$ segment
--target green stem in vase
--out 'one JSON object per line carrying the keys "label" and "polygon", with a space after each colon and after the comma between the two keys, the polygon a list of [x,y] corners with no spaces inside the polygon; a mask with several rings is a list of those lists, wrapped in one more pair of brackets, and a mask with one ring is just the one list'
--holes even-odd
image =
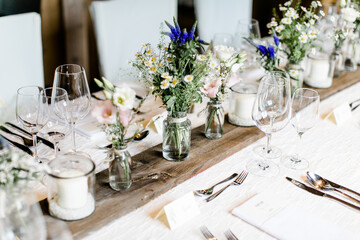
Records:
{"label": "green stem in vase", "polygon": [[[211,108],[211,110],[207,124],[205,131],[206,132],[208,131],[209,127],[210,127],[212,122],[214,118],[214,116],[216,112],[216,108]],[[218,117],[219,119],[219,116]]]}

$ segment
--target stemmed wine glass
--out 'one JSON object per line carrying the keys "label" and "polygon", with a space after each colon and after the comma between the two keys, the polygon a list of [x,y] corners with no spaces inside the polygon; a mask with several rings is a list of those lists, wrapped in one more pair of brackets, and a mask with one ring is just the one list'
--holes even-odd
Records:
{"label": "stemmed wine glass", "polygon": [[[289,108],[291,96],[290,83],[289,76],[284,72],[277,71],[269,73],[261,80],[253,107],[252,113],[252,117],[257,127],[266,134],[267,140],[265,151],[268,152],[270,144],[272,133],[283,129],[287,124],[289,120]],[[248,161],[247,167],[248,171],[254,174],[262,176],[268,176],[268,177],[277,175],[279,170],[277,165],[269,160],[268,154],[261,160]]]}
{"label": "stemmed wine glass", "polygon": [[71,122],[71,117],[67,110],[68,100],[68,96],[66,90],[59,88],[55,90],[54,91],[52,87],[44,89],[45,96],[47,100],[47,103],[49,107],[49,118],[47,123],[44,127],[39,133],[43,135],[48,138],[53,142],[55,147],[54,150],[54,158],[56,158],[59,142],[64,139],[66,135],[70,134],[70,129],[69,122]]}
{"label": "stemmed wine glass", "polygon": [[37,134],[42,127],[48,122],[48,106],[46,102],[45,94],[42,87],[36,86],[25,86],[17,90],[16,107],[16,117],[18,121],[27,131],[31,133],[33,138],[34,154],[35,159],[40,163],[42,163],[38,156],[37,151]]}
{"label": "stemmed wine glass", "polygon": [[91,101],[90,92],[86,76],[85,69],[79,65],[73,64],[66,64],[57,67],[55,71],[54,81],[53,86],[53,95],[57,92],[57,88],[62,88],[66,90],[69,98],[67,108],[71,116],[70,122],[72,135],[73,151],[76,152],[75,135],[75,123],[79,120],[83,119],[89,112],[91,108]]}
{"label": "stemmed wine glass", "polygon": [[[301,142],[301,138],[303,134],[314,126],[316,122],[319,117],[319,108],[320,98],[318,92],[314,90],[305,88],[298,88],[294,93],[292,98],[291,111],[291,116],[290,123],[296,130],[300,139],[299,143]],[[299,156],[299,153],[291,156],[287,156],[281,160],[286,167],[299,170],[307,168],[309,164],[307,160]]]}

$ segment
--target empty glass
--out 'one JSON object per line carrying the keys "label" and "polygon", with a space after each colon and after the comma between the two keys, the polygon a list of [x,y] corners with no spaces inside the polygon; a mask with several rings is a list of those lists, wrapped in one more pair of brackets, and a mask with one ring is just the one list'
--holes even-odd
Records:
{"label": "empty glass", "polygon": [[[318,92],[314,90],[305,88],[298,88],[294,93],[292,98],[291,111],[291,117],[290,121],[292,126],[296,129],[300,139],[299,143],[300,143],[302,135],[307,131],[314,126],[316,122],[319,117],[319,108],[320,98]],[[308,161],[303,158],[298,155],[300,154],[296,154],[291,156],[288,156],[282,159],[282,162],[286,167],[294,169],[304,169],[308,167]]]}
{"label": "empty glass", "polygon": [[83,119],[89,112],[91,108],[91,99],[90,92],[86,76],[85,69],[79,65],[73,64],[66,64],[60,66],[56,68],[55,73],[53,87],[55,93],[57,88],[62,88],[67,91],[69,100],[67,109],[71,114],[71,122],[70,120],[72,135],[73,147],[73,151],[76,152],[75,135],[75,123],[79,120]]}
{"label": "empty glass", "polygon": [[34,154],[35,159],[39,162],[41,162],[38,157],[37,150],[37,134],[44,126],[48,120],[48,106],[44,92],[42,87],[36,86],[27,86],[18,89],[17,93],[16,104],[16,116],[18,121],[27,131],[31,133],[33,138]]}
{"label": "empty glass", "polygon": [[[252,117],[257,127],[266,134],[267,140],[265,152],[269,152],[269,149],[272,133],[283,129],[287,124],[289,120],[289,108],[291,96],[290,83],[288,75],[283,72],[270,72],[261,80],[253,107],[252,113]],[[264,158],[261,160],[248,161],[247,167],[248,171],[254,174],[262,176],[268,176],[268,177],[277,175],[279,170],[277,165],[269,160],[269,154],[265,154]]]}

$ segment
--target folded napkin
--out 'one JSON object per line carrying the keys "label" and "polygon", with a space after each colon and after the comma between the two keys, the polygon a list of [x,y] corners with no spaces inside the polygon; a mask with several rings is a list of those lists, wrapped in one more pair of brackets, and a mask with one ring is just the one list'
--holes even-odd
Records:
{"label": "folded napkin", "polygon": [[92,140],[98,139],[100,138],[102,139],[106,137],[100,126],[100,125],[97,120],[90,115],[88,115],[83,119],[77,123],[76,122],[75,130],[78,134],[91,139]]}
{"label": "folded napkin", "polygon": [[335,240],[344,239],[351,240],[360,239],[360,238],[332,223],[297,206],[287,203],[274,194],[268,193],[262,193],[256,195],[232,211],[232,214],[240,218],[278,239],[304,240],[320,240],[318,239]]}

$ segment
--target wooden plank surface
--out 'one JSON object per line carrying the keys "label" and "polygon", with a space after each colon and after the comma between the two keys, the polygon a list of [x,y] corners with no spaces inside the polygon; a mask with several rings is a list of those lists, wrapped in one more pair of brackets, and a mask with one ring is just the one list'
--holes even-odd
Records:
{"label": "wooden plank surface", "polygon": [[[147,150],[133,157],[132,158],[136,165],[133,171],[133,179],[137,179],[155,173],[163,173],[158,180],[145,180],[134,182],[130,189],[123,192],[117,192],[112,190],[108,184],[108,172],[105,170],[97,174],[96,195],[96,210],[91,216],[79,221],[68,222],[68,225],[75,239],[79,239],[100,228],[112,221],[142,206],[151,200],[167,191],[195,175],[230,156],[256,141],[265,135],[255,127],[237,127],[232,125],[225,121],[224,130],[224,135],[221,139],[215,140],[209,140],[204,135],[204,125],[192,130],[191,147],[191,153],[189,158],[182,162],[170,162],[162,158],[161,148],[161,144]],[[352,85],[360,80],[360,69],[355,72],[344,74],[339,78],[335,79],[332,87],[328,89],[317,89],[323,99],[347,87]],[[43,209],[47,209],[44,202]]]}

